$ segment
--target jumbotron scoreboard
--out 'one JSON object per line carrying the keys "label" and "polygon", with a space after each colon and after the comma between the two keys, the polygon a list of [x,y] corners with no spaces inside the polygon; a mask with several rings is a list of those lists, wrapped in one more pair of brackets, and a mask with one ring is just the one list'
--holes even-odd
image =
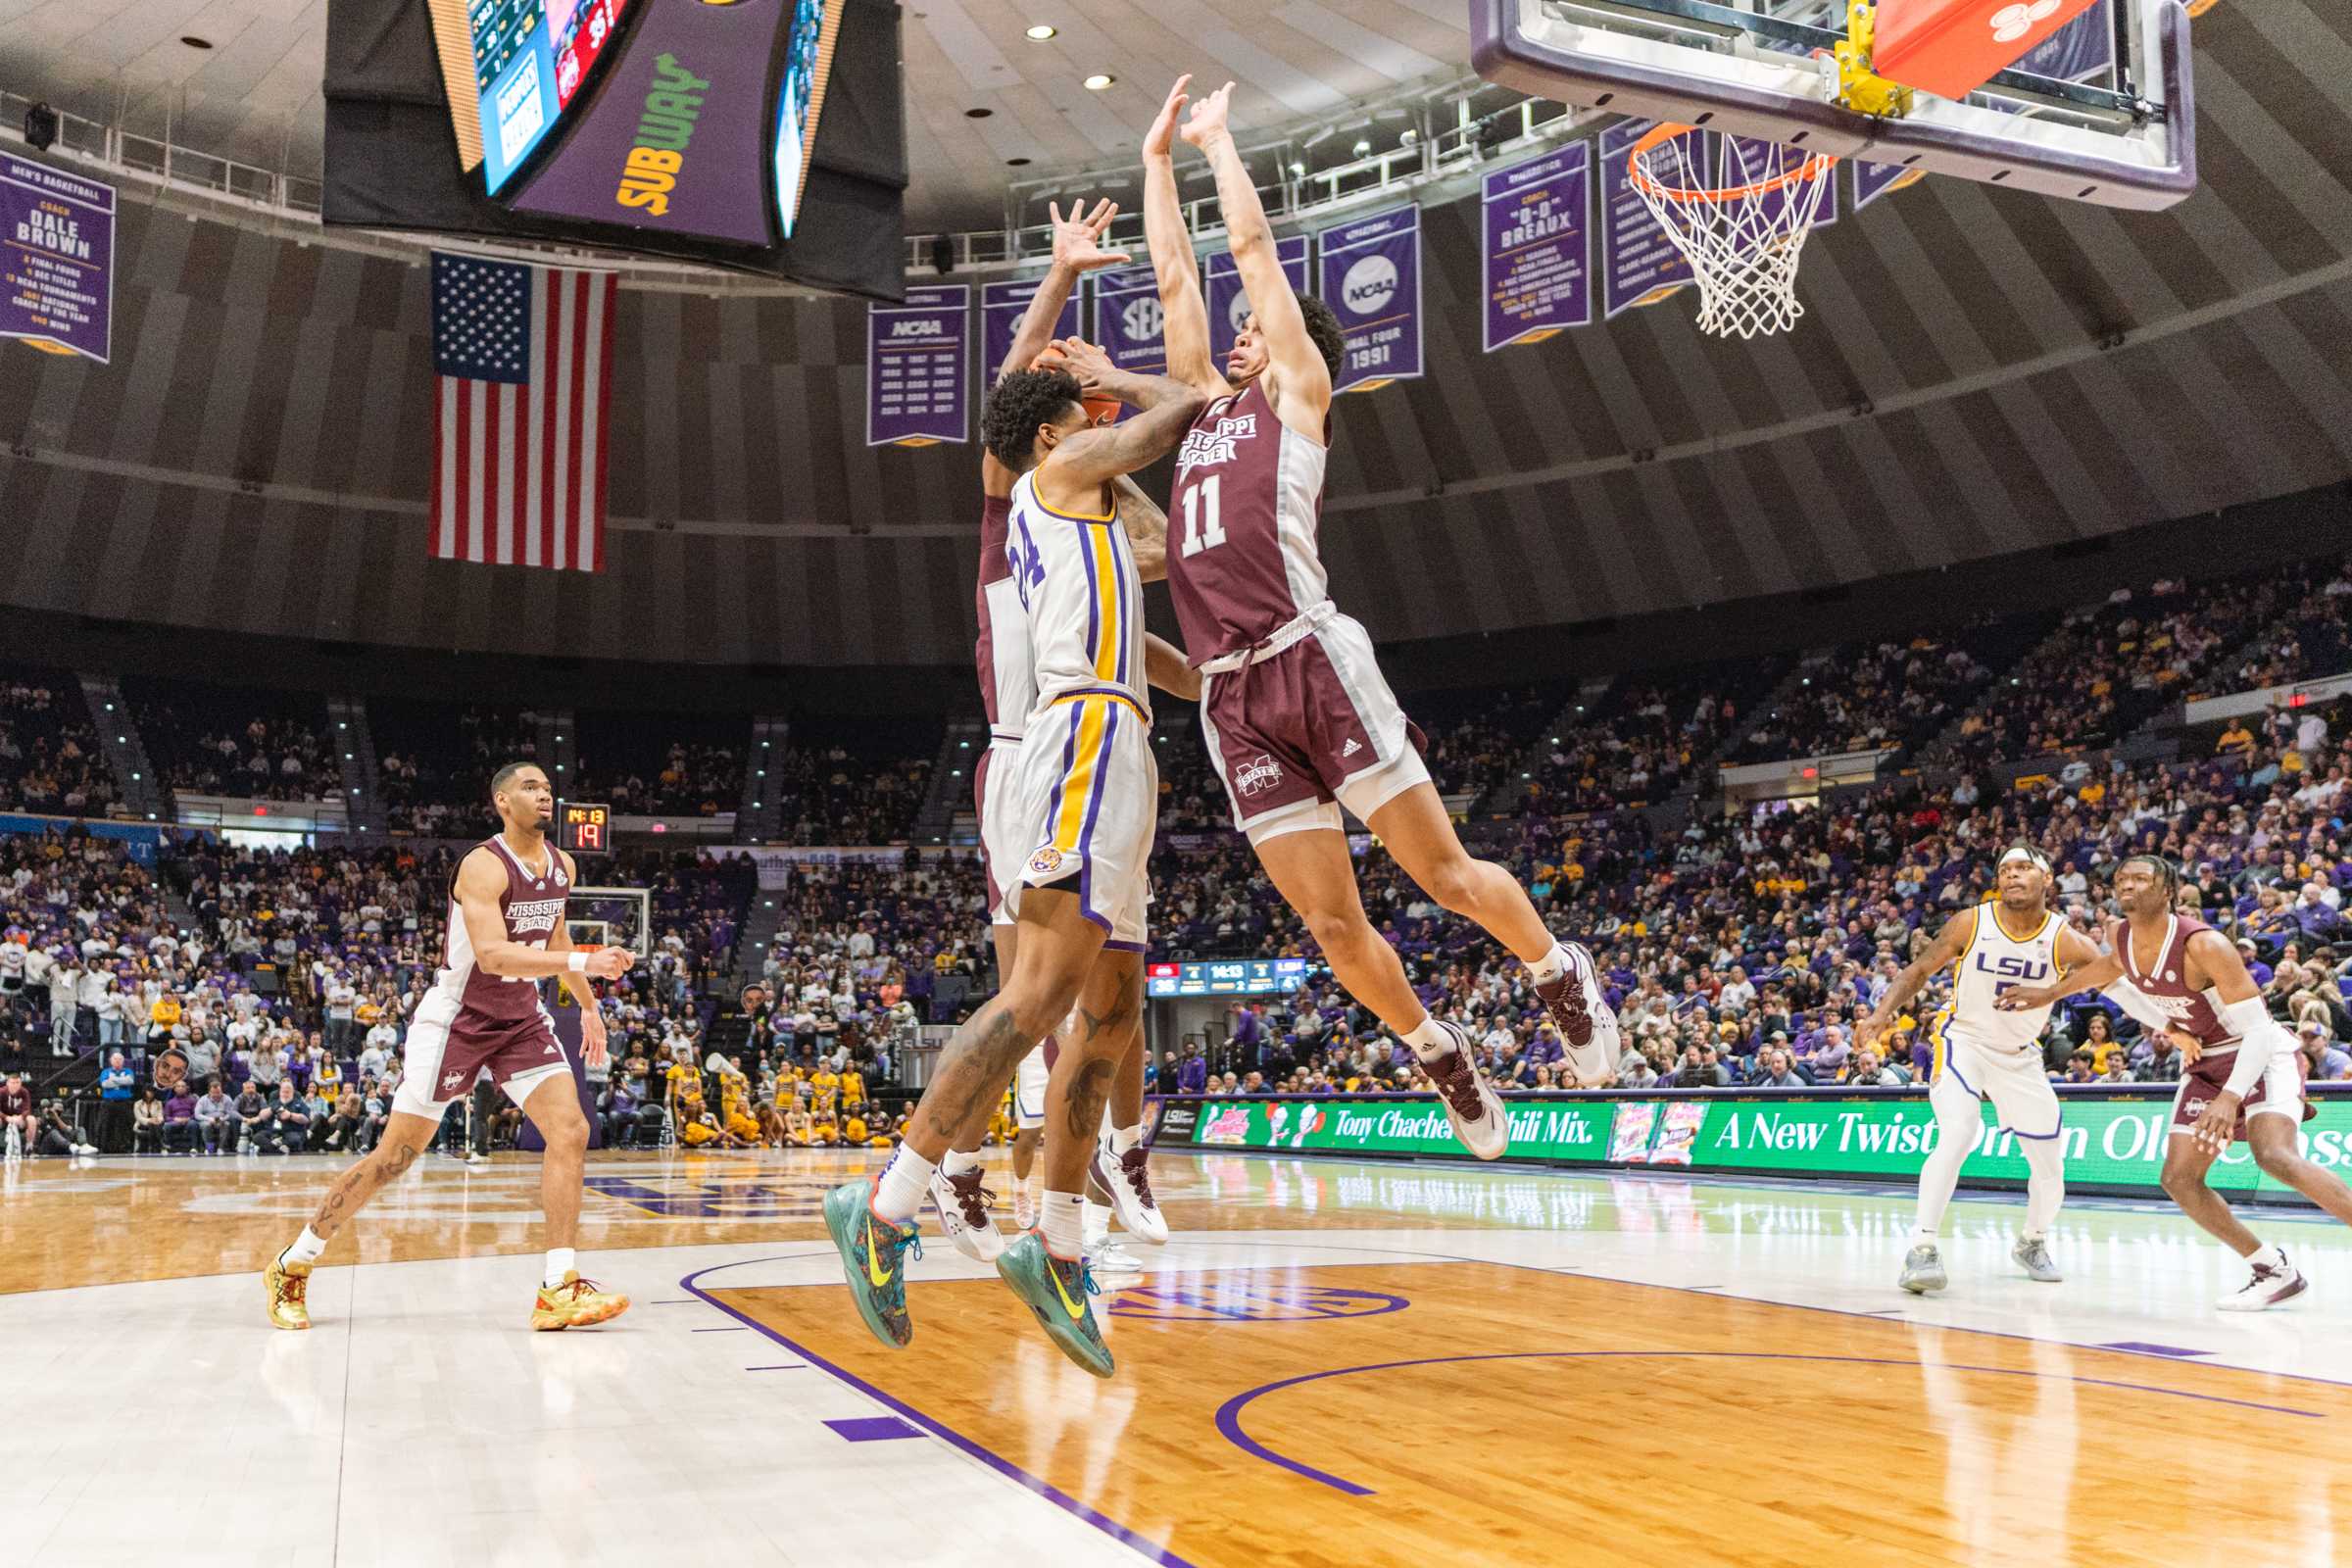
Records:
{"label": "jumbotron scoreboard", "polygon": [[1152,998],[1275,995],[1293,993],[1304,987],[1307,961],[1299,958],[1153,962],[1147,969],[1147,994]]}
{"label": "jumbotron scoreboard", "polygon": [[561,802],[557,807],[558,847],[572,854],[605,854],[611,852],[611,807],[607,804]]}

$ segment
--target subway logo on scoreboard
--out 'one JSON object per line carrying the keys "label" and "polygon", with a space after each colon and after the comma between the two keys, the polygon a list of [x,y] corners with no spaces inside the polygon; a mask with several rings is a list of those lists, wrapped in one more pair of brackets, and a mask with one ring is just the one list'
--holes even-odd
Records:
{"label": "subway logo on scoreboard", "polygon": [[657,216],[665,215],[710,82],[683,67],[672,53],[664,52],[655,59],[655,87],[646,95],[633,145],[628,150],[615,201],[622,207],[641,208]]}
{"label": "subway logo on scoreboard", "polygon": [[[1832,1096],[1780,1099],[1626,1098],[1599,1100],[1506,1099],[1511,1143],[1505,1160],[1789,1175],[1913,1178],[1938,1132],[1925,1097],[1842,1098]],[[1377,1099],[1206,1100],[1198,1103],[1189,1141],[1197,1148],[1453,1157],[1463,1155],[1441,1103],[1430,1097]],[[2170,1122],[2170,1097],[2067,1099],[2062,1139],[2070,1182],[2157,1194]],[[2352,1174],[2352,1099],[2319,1098],[2319,1115],[2301,1128],[2306,1155],[2325,1167]],[[1964,1181],[2023,1184],[2028,1167],[2015,1136],[1998,1128],[1987,1105],[1979,1139],[1962,1170]],[[2242,1143],[2224,1154],[2208,1178],[2216,1190],[2284,1195],[2287,1191],[2258,1170]],[[1183,1141],[1178,1121],[1163,1122],[1163,1141]]]}

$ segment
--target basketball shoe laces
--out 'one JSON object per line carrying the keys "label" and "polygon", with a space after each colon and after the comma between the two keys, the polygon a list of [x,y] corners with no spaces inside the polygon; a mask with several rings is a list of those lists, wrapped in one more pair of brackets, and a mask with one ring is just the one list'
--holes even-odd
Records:
{"label": "basketball shoe laces", "polygon": [[574,1303],[583,1294],[600,1294],[600,1288],[594,1281],[584,1277],[577,1277],[551,1289],[548,1294],[553,1297],[568,1294]]}
{"label": "basketball shoe laces", "polygon": [[1458,1036],[1450,1057],[1450,1065],[1441,1066],[1435,1063],[1425,1063],[1441,1093],[1452,1108],[1465,1119],[1476,1120],[1486,1114],[1479,1093],[1477,1073]]}
{"label": "basketball shoe laces", "polygon": [[975,1168],[948,1176],[948,1184],[955,1193],[965,1222],[970,1228],[979,1229],[990,1225],[988,1209],[997,1195],[983,1187],[983,1172]]}
{"label": "basketball shoe laces", "polygon": [[1119,1156],[1123,1176],[1140,1200],[1147,1206],[1155,1206],[1148,1172],[1148,1151],[1139,1144]]}
{"label": "basketball shoe laces", "polygon": [[297,1274],[287,1271],[279,1275],[279,1301],[306,1306],[308,1274]]}

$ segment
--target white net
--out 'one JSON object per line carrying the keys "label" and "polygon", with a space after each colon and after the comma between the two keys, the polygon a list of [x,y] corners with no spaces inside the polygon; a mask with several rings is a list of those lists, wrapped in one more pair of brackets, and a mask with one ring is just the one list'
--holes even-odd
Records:
{"label": "white net", "polygon": [[1701,295],[1697,325],[1710,334],[1745,338],[1787,330],[1805,312],[1794,291],[1802,248],[1834,179],[1836,161],[1767,140],[1702,132],[1690,127],[1661,127],[1631,154],[1632,181],[1669,237],[1689,261]]}

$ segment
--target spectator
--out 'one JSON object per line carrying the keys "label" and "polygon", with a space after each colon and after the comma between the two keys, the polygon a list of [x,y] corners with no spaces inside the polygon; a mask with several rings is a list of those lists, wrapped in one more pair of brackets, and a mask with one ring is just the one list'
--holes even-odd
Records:
{"label": "spectator", "polygon": [[1801,1088],[1806,1086],[1805,1081],[1793,1072],[1789,1054],[1787,1050],[1775,1048],[1760,1054],[1758,1063],[1758,1075],[1750,1081],[1752,1086],[1780,1089]]}
{"label": "spectator", "polygon": [[203,1152],[209,1154],[226,1154],[235,1152],[237,1142],[237,1115],[235,1103],[224,1094],[220,1078],[214,1076],[208,1079],[206,1093],[195,1101],[192,1111],[194,1126],[202,1140]]}
{"label": "spectator", "polygon": [[165,1152],[170,1153],[194,1154],[197,1136],[195,1117],[196,1099],[189,1094],[185,1080],[172,1090],[163,1104],[163,1141]]}
{"label": "spectator", "polygon": [[32,1152],[37,1142],[39,1125],[30,1092],[24,1083],[22,1072],[11,1071],[0,1084],[0,1140],[4,1140],[7,1152],[12,1154]]}
{"label": "spectator", "polygon": [[132,1101],[136,1079],[121,1051],[111,1054],[99,1079],[101,1101],[97,1142],[100,1149],[109,1153],[131,1152],[133,1125]]}

